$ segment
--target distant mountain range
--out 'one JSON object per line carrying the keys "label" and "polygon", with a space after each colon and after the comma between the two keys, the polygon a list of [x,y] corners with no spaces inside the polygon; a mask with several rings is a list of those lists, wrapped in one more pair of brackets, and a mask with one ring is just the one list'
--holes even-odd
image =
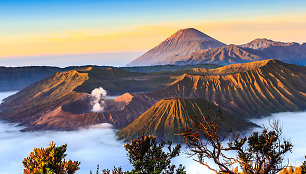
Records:
{"label": "distant mountain range", "polygon": [[256,39],[246,44],[240,45],[227,45],[193,28],[186,28],[178,31],[174,34],[158,45],[127,65],[130,66],[157,65],[174,64],[181,64],[179,65],[189,64],[210,63],[215,64],[226,65],[238,63],[243,63],[268,59],[277,59],[284,62],[302,65],[306,65],[306,43],[302,44],[291,42],[287,43],[274,41],[266,39]]}
{"label": "distant mountain range", "polygon": [[[271,114],[272,113],[290,111],[300,111],[306,109],[306,68],[302,66],[293,65],[270,59],[256,62],[230,65],[214,69],[199,68],[195,68],[191,70],[182,70],[167,72],[156,72],[150,73],[128,72],[121,69],[112,68],[102,69],[89,67],[81,69],[57,73],[50,77],[35,83],[12,96],[7,98],[0,106],[0,118],[7,121],[21,123],[28,130],[53,129],[60,130],[71,130],[99,123],[111,123],[116,128],[123,128],[131,123],[158,102],[164,99],[171,98],[194,99],[202,99],[214,104],[219,103],[222,109],[242,120]],[[102,87],[111,93],[119,93],[130,92],[113,99],[105,99],[105,111],[97,113],[90,111],[90,102],[89,95],[92,89]],[[145,89],[150,92],[133,93]]]}

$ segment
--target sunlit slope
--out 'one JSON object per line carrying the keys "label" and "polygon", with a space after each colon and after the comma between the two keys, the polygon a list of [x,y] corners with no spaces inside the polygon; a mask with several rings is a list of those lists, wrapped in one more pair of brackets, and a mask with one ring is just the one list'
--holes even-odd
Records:
{"label": "sunlit slope", "polygon": [[[13,122],[19,122],[31,129],[60,129],[71,130],[80,127],[100,123],[111,123],[117,128],[125,127],[136,119],[160,100],[173,97],[178,98],[201,98],[213,103],[219,103],[222,109],[240,118],[252,118],[278,112],[289,111],[298,111],[306,109],[306,71],[304,66],[300,66],[288,64],[275,60],[266,60],[251,63],[230,65],[214,69],[209,69],[199,68],[191,70],[185,70],[170,72],[159,72],[149,73],[127,72],[123,70],[115,68],[107,68],[101,69],[89,67],[55,74],[48,78],[33,84],[27,88],[8,98],[0,106],[0,118]],[[93,113],[90,109],[88,95],[95,87],[102,87],[111,94],[130,92],[130,93],[108,102],[105,111],[100,113]]]}
{"label": "sunlit slope", "polygon": [[183,58],[193,52],[214,48],[225,46],[225,44],[199,31],[193,28],[185,28],[187,29],[182,29],[178,31],[172,35],[164,41],[127,65],[130,66],[135,66],[156,65],[160,65],[173,64],[173,62],[179,61],[182,56],[184,61],[185,59]]}
{"label": "sunlit slope", "polygon": [[[186,74],[180,77],[168,87],[162,90],[152,93],[153,96],[161,98],[174,97],[180,97],[203,98],[212,102],[220,102],[222,108],[242,117],[250,117],[259,116],[276,112],[304,110],[306,107],[306,68],[303,66],[289,65],[276,60],[266,60],[264,61],[246,64],[231,65],[212,70],[201,72],[198,68],[196,72],[204,75],[189,75]],[[206,74],[221,74],[219,75],[205,75]]]}
{"label": "sunlit slope", "polygon": [[[105,112],[101,113],[96,113],[90,112],[90,101],[88,97],[92,90],[99,87],[106,89],[109,95],[113,95],[122,94],[126,92],[142,92],[160,89],[164,87],[176,79],[171,77],[175,74],[180,75],[191,70],[193,68],[179,71],[167,71],[150,73],[130,72],[117,68],[81,67],[77,67],[77,69],[65,72],[57,73],[48,78],[33,84],[27,88],[8,98],[0,105],[0,118],[8,121],[21,123],[29,129],[60,129],[69,130],[84,126],[88,126],[93,124],[107,122],[112,124],[116,127],[122,127],[127,125],[133,121],[146,110],[154,104],[155,100],[144,96],[140,96],[132,97],[134,101],[124,102],[107,102],[107,108]],[[208,68],[213,67],[210,65],[202,65]],[[125,105],[129,106],[121,109]]]}
{"label": "sunlit slope", "polygon": [[[141,135],[143,131],[146,134],[156,135],[159,138],[165,140],[177,140],[180,138],[174,134],[178,134],[182,129],[188,127],[193,127],[196,122],[203,119],[207,119],[209,115],[210,116],[216,116],[218,111],[217,110],[217,106],[202,99],[191,99],[173,98],[168,99],[163,99],[157,103],[144,113],[140,116],[133,122],[122,130],[117,133],[121,138],[128,139],[134,138],[138,135]],[[233,130],[240,131],[248,129],[254,125],[238,118],[223,111],[222,112],[222,130],[225,131]]]}
{"label": "sunlit slope", "polygon": [[73,100],[78,98],[83,94],[72,91],[78,86],[88,79],[88,73],[81,73],[73,70],[65,72],[56,73],[50,77],[44,80],[37,82],[22,90],[16,94],[5,99],[1,105],[1,109],[5,111],[1,113],[1,117],[14,121],[23,122],[24,119],[27,123],[30,119],[35,119],[36,115],[39,113],[54,109],[56,107],[62,103]]}
{"label": "sunlit slope", "polygon": [[[162,83],[168,83],[169,76],[165,77],[155,76],[143,77],[147,74],[134,72],[129,72],[115,68],[104,68],[102,69],[98,68],[87,67],[76,70],[73,70],[65,72],[56,73],[50,77],[35,83],[24,89],[12,96],[7,98],[0,106],[0,117],[8,121],[24,123],[27,127],[29,125],[36,126],[32,124],[36,122],[43,125],[42,121],[37,122],[37,120],[45,120],[44,116],[52,114],[52,117],[60,116],[64,116],[63,112],[52,112],[57,110],[67,103],[69,103],[82,98],[86,93],[84,92],[90,93],[94,88],[101,87],[105,88],[110,94],[123,93],[126,91],[135,90],[143,90],[148,89],[150,85],[156,87]],[[57,128],[56,126],[64,127],[66,125],[62,125],[57,121],[53,119],[60,119],[58,118],[52,118],[52,121],[56,123],[55,127],[50,126],[50,128]],[[68,129],[74,126],[71,124]],[[66,114],[68,119],[69,112]],[[88,103],[84,103],[84,105],[88,105]],[[75,118],[74,121],[78,121]],[[96,119],[94,122],[98,122]]]}

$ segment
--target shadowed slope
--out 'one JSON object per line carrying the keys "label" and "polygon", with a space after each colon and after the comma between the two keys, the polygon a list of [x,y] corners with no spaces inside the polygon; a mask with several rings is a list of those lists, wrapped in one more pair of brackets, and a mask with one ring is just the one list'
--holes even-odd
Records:
{"label": "shadowed slope", "polygon": [[240,45],[241,47],[245,47],[255,49],[262,50],[269,47],[276,47],[291,46],[296,44],[298,43],[290,42],[279,42],[271,40],[264,38],[260,39],[259,37],[258,39],[256,39],[248,43]]}
{"label": "shadowed slope", "polygon": [[279,42],[266,39],[256,39],[246,44],[240,46],[245,47],[252,48],[258,50],[259,50],[264,58],[271,58],[280,60],[284,62],[297,64],[300,65],[306,65],[306,47],[302,44],[301,44],[294,42]]}
{"label": "shadowed slope", "polygon": [[17,91],[22,89],[30,85],[31,83],[36,82],[49,76],[56,72],[59,72],[64,71],[63,69],[56,67],[40,66],[42,67],[36,66],[32,66],[30,67],[0,67],[0,90],[1,92],[6,91]]}
{"label": "shadowed slope", "polygon": [[[196,122],[203,119],[207,119],[207,116],[213,116],[217,115],[217,106],[202,99],[192,99],[172,98],[169,99],[163,99],[157,103],[144,113],[138,117],[135,121],[117,133],[120,137],[128,140],[137,137],[137,135],[141,135],[143,131],[147,134],[154,135],[158,137],[159,139],[176,141],[180,138],[174,134],[180,133],[180,131],[187,127],[193,127]],[[245,130],[255,125],[244,121],[243,121],[236,117],[227,113],[228,112],[223,112],[222,117],[222,130],[227,131],[231,130],[240,131]]]}
{"label": "shadowed slope", "polygon": [[259,51],[254,50],[249,48],[243,48],[232,44],[223,47],[206,50],[202,50],[195,52],[192,53],[187,56],[183,57],[181,61],[170,62],[173,64],[195,64],[210,63],[224,65],[232,64],[237,63],[243,63],[256,61],[264,59]]}

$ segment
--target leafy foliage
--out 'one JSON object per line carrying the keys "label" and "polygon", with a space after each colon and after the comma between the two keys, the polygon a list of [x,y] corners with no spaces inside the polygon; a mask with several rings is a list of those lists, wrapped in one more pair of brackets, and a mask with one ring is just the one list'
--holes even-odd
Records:
{"label": "leafy foliage", "polygon": [[[263,129],[261,133],[255,132],[249,137],[237,138],[228,144],[231,150],[236,150],[238,154],[236,161],[239,163],[244,173],[276,173],[283,169],[282,163],[284,154],[292,149],[293,145],[289,141],[283,140],[280,137],[282,133],[281,129],[277,122],[273,122],[271,126],[272,130],[270,131],[266,128]],[[247,147],[244,148],[245,144]]]}
{"label": "leafy foliage", "polygon": [[280,170],[279,174],[302,174],[301,167],[295,167],[292,166],[285,168],[281,171]]}
{"label": "leafy foliage", "polygon": [[[284,168],[281,172],[280,170],[279,174],[306,174],[306,161],[304,161],[302,165],[298,167],[290,166],[286,168]],[[306,156],[305,157],[306,159]]]}
{"label": "leafy foliage", "polygon": [[[306,160],[305,160],[301,166],[301,172],[302,174],[306,174]],[[306,159],[306,155],[305,158]]]}
{"label": "leafy foliage", "polygon": [[[248,137],[243,137],[241,138],[239,134],[234,135],[226,145],[224,142],[225,136],[221,136],[221,120],[222,114],[220,111],[219,113],[203,119],[198,122],[193,128],[187,128],[180,134],[184,137],[184,141],[187,145],[190,151],[189,156],[197,156],[196,161],[214,171],[217,173],[228,173],[233,174],[238,173],[238,168],[235,169],[235,164],[238,164],[243,173],[248,174],[272,174],[277,173],[283,169],[282,163],[285,153],[292,150],[292,143],[281,138],[282,131],[277,121],[275,121],[270,125],[272,129],[264,128],[261,133],[255,132]],[[215,164],[220,168],[218,170],[207,164],[206,159],[212,159]],[[225,152],[234,151],[238,154],[236,157],[227,156]]]}
{"label": "leafy foliage", "polygon": [[[122,174],[126,172],[123,172],[121,167],[116,168],[115,166],[114,168],[111,172],[109,169],[104,169],[102,170],[102,174],[111,174],[109,173],[116,174]],[[96,174],[99,174],[99,165],[97,165],[97,167]],[[91,174],[92,174],[91,170],[90,173]]]}
{"label": "leafy foliage", "polygon": [[25,174],[74,174],[79,168],[80,162],[76,161],[70,161],[72,160],[67,161],[63,158],[65,158],[66,154],[65,154],[67,146],[66,144],[60,146],[56,146],[56,144],[52,142],[51,142],[47,148],[34,148],[33,152],[30,153],[30,156],[24,158],[23,162],[22,162],[25,168],[24,171]]}
{"label": "leafy foliage", "polygon": [[130,143],[125,143],[125,148],[128,153],[129,159],[134,168],[131,172],[127,172],[125,173],[150,174],[154,174],[165,173],[170,174],[175,173],[182,174],[186,173],[183,166],[181,165],[175,170],[176,166],[171,164],[171,159],[179,155],[181,146],[180,144],[176,145],[172,150],[171,143],[168,144],[167,148],[169,152],[166,152],[162,149],[166,147],[166,144],[163,140],[159,145],[157,142],[155,136],[147,136],[143,135],[141,136],[137,136],[137,139],[133,139]]}

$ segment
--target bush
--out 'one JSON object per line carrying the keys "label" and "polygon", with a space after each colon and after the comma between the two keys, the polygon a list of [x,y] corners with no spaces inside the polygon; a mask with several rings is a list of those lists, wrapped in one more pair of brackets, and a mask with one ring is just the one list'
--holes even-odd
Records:
{"label": "bush", "polygon": [[[221,136],[220,129],[221,131],[221,122],[218,115],[214,116],[211,116],[204,119],[195,124],[194,128],[187,128],[180,134],[184,137],[184,141],[187,145],[190,151],[190,155],[197,157],[196,161],[217,173],[225,173],[234,174],[238,173],[238,166],[236,169],[234,164],[239,165],[243,173],[248,174],[268,174],[270,173],[275,174],[284,169],[282,163],[284,156],[287,152],[291,151],[292,147],[291,142],[285,140],[281,137],[282,131],[277,121],[275,121],[270,125],[272,130],[265,128],[260,132],[253,132],[253,134],[248,137],[240,137],[240,135],[234,135],[226,145],[224,141],[226,137]],[[210,165],[205,161],[210,158],[217,165],[219,169],[217,169]],[[231,151],[238,153],[236,157],[227,156],[226,152]]]}
{"label": "bush", "polygon": [[[173,173],[182,174],[186,174],[184,167],[181,164],[176,170],[176,166],[171,164],[171,159],[178,156],[180,152],[181,145],[179,144],[172,148],[170,141],[167,146],[164,141],[158,144],[155,136],[147,136],[143,135],[141,136],[137,136],[137,139],[134,139],[129,142],[125,144],[125,148],[128,153],[129,160],[133,167],[134,167],[132,171],[128,171],[124,172],[122,171],[121,167],[117,168],[116,167],[111,171],[107,169],[102,170],[102,174],[124,174],[122,173],[129,174],[175,174]],[[98,165],[96,174],[99,174],[99,165]],[[167,147],[167,153],[163,149]]]}
{"label": "bush", "polygon": [[76,161],[70,161],[72,160],[67,161],[63,158],[65,158],[66,154],[65,154],[67,146],[66,144],[60,146],[56,146],[56,144],[52,142],[51,142],[47,148],[34,148],[33,152],[30,153],[30,156],[24,158],[23,162],[22,162],[25,168],[24,171],[25,174],[55,174],[53,173],[60,174],[74,174],[79,168],[80,162]]}
{"label": "bush", "polygon": [[[116,174],[123,174],[126,172],[123,172],[121,167],[116,168],[115,166],[114,169],[111,171],[107,169],[103,169],[101,174],[111,174],[109,173]],[[97,167],[96,174],[99,174],[99,165],[97,165]],[[92,174],[92,171],[90,171],[90,174]]]}
{"label": "bush", "polygon": [[[302,174],[306,174],[306,160],[305,160],[301,166],[301,172]],[[305,158],[306,159],[306,155]]]}
{"label": "bush", "polygon": [[181,174],[186,173],[183,166],[181,165],[175,170],[176,166],[171,164],[171,159],[179,155],[181,146],[181,144],[176,145],[172,150],[171,143],[168,143],[167,148],[169,152],[165,152],[162,148],[166,147],[166,143],[163,140],[159,145],[157,142],[155,136],[147,136],[143,135],[141,136],[137,136],[137,139],[133,139],[130,143],[125,143],[125,148],[128,153],[129,159],[134,168],[131,172],[126,172],[126,173],[149,174],[154,174],[165,173],[169,174],[176,173]]}

